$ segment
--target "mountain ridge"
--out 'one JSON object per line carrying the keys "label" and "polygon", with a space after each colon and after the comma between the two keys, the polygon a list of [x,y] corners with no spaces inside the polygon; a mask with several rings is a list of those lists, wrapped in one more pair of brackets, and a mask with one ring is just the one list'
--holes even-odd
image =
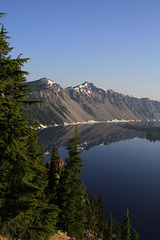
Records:
{"label": "mountain ridge", "polygon": [[35,88],[29,93],[29,99],[34,100],[43,100],[43,104],[39,104],[31,110],[36,111],[35,117],[38,122],[45,125],[49,125],[69,123],[87,121],[104,121],[116,119],[121,120],[121,119],[130,120],[160,120],[160,101],[151,100],[148,98],[137,98],[132,96],[126,95],[116,92],[111,89],[104,90],[104,89],[96,87],[93,83],[85,82],[79,85],[72,87],[63,88],[57,83],[45,77],[38,80],[26,83],[27,85],[31,85]]}

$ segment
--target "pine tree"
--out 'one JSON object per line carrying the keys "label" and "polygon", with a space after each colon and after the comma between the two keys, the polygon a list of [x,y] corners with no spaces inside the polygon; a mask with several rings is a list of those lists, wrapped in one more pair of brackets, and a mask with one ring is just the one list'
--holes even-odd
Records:
{"label": "pine tree", "polygon": [[54,230],[58,211],[56,205],[48,205],[44,192],[47,182],[44,170],[44,155],[37,142],[37,138],[36,134],[35,125],[30,116],[24,112],[24,107],[29,104],[26,100],[28,89],[29,88],[25,85],[27,72],[21,70],[22,68],[29,59],[27,58],[23,58],[19,55],[16,59],[12,58],[9,54],[13,49],[7,41],[9,38],[3,24],[0,33],[0,217],[0,229],[3,234],[7,236],[29,240],[34,239],[46,239]]}
{"label": "pine tree", "polygon": [[60,216],[59,226],[61,230],[66,231],[70,237],[73,237],[77,239],[82,239],[82,232],[84,228],[84,198],[82,190],[83,182],[78,178],[78,174],[81,172],[80,168],[82,167],[82,163],[81,165],[82,160],[80,157],[80,152],[78,149],[79,144],[78,131],[77,127],[76,127],[74,135],[74,137],[70,139],[70,143],[68,147],[67,148],[69,156],[66,160],[66,164],[67,164],[62,172],[62,173],[59,184],[59,188],[58,201],[59,207],[61,211]]}
{"label": "pine tree", "polygon": [[133,234],[131,236],[131,240],[140,240],[139,232],[138,234],[134,228],[133,230]]}
{"label": "pine tree", "polygon": [[130,227],[131,229],[129,214],[129,210],[127,209],[126,215],[124,221],[122,231],[122,240],[130,240]]}
{"label": "pine tree", "polygon": [[[97,211],[97,195],[95,196],[96,195],[91,195],[87,194],[86,197],[86,204],[85,204],[86,206],[85,211],[86,209],[85,220],[86,220],[85,223],[85,229],[89,229],[97,233],[98,233],[98,228]],[[96,201],[96,205],[95,203]]]}
{"label": "pine tree", "polygon": [[98,199],[97,208],[97,215],[98,223],[99,233],[100,237],[104,238],[103,237],[104,228],[105,218],[105,206],[104,199],[102,195],[100,195]]}
{"label": "pine tree", "polygon": [[60,158],[58,154],[58,149],[55,145],[53,148],[51,157],[49,163],[47,165],[48,171],[47,176],[48,174],[48,185],[46,191],[50,198],[50,202],[56,202],[58,188],[59,186],[59,182],[61,171],[59,164],[60,164]]}
{"label": "pine tree", "polygon": [[115,236],[116,234],[116,238],[118,239],[121,239],[121,228],[119,223],[117,222],[112,218],[112,231]]}
{"label": "pine tree", "polygon": [[110,212],[110,215],[107,229],[107,235],[106,240],[112,240],[113,226],[112,215]]}

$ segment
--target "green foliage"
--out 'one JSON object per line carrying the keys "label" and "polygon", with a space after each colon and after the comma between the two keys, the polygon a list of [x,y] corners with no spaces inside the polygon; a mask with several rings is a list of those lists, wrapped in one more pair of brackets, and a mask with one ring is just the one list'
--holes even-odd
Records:
{"label": "green foliage", "polygon": [[85,219],[86,219],[85,223],[85,227],[86,229],[90,229],[95,232],[98,233],[98,227],[97,210],[97,203],[98,205],[97,195],[91,195],[87,194],[86,197],[86,212]]}
{"label": "green foliage", "polygon": [[129,210],[127,209],[126,215],[124,221],[123,227],[122,230],[122,240],[130,240],[130,227],[131,229],[129,214]]}
{"label": "green foliage", "polygon": [[86,204],[86,229],[90,229],[95,232],[97,233],[100,238],[104,238],[105,232],[105,209],[103,196],[101,194],[97,199],[97,195],[91,195],[87,194],[86,199],[87,199]]}
{"label": "green foliage", "polygon": [[133,229],[133,233],[131,237],[131,240],[140,240],[139,232],[138,234],[135,229]]}
{"label": "green foliage", "polygon": [[101,232],[103,236],[104,229],[105,215],[105,206],[104,199],[102,195],[100,195],[98,199],[98,203],[97,207],[98,213],[97,215],[98,223],[99,232]]}
{"label": "green foliage", "polygon": [[112,226],[113,234],[117,236],[117,239],[121,239],[121,228],[119,223],[117,222],[112,218]]}
{"label": "green foliage", "polygon": [[48,185],[46,189],[47,196],[51,197],[50,198],[50,202],[52,203],[55,203],[56,201],[58,188],[59,186],[59,180],[60,176],[59,161],[58,149],[55,145],[53,148],[53,149],[49,164],[47,164],[48,171],[47,176],[48,174]]}
{"label": "green foliage", "polygon": [[[1,13],[0,11],[0,17],[1,19],[7,15],[5,13]],[[1,22],[0,24],[1,26]]]}
{"label": "green foliage", "polygon": [[109,240],[115,239],[128,240],[139,240],[139,234],[132,228],[130,224],[129,213],[128,209],[125,217],[124,222],[122,229],[122,232],[121,229],[120,224],[117,222],[112,218],[112,214],[110,213],[109,219],[106,223],[105,220],[105,212],[103,196],[101,194],[97,199],[97,195],[91,195],[87,194],[85,198],[86,211],[85,220],[85,229],[89,229],[94,232],[97,233],[97,236],[102,239]]}
{"label": "green foliage", "polygon": [[[37,133],[35,129],[36,124],[28,113],[24,112],[24,108],[32,102],[26,100],[29,88],[26,84],[25,86],[27,72],[21,70],[28,59],[18,56],[15,60],[8,54],[13,50],[7,41],[9,38],[2,24],[0,35],[0,232],[11,239],[40,240],[47,240],[50,235],[54,233],[57,225],[62,230],[67,232],[69,236],[78,240],[82,238],[82,233],[84,229],[84,222],[86,223],[86,227],[91,229],[98,233],[98,236],[107,240],[111,240],[114,232],[119,239],[120,235],[118,228],[111,215],[106,230],[104,200],[101,195],[97,200],[97,196],[88,196],[89,204],[85,206],[85,201],[83,189],[83,182],[78,178],[82,165],[81,153],[78,149],[80,143],[78,136],[78,129],[76,126],[74,136],[70,140],[69,146],[67,148],[69,156],[66,159],[66,165],[63,170],[60,178],[58,161],[59,159],[57,147],[54,146],[50,161],[50,165],[47,172],[44,166],[44,154],[37,142]],[[127,210],[122,233],[122,240],[130,240],[130,228],[129,211]],[[139,235],[134,229],[131,240],[139,240]],[[55,115],[55,121],[60,120]],[[0,13],[0,18],[5,14]]]}
{"label": "green foliage", "polygon": [[48,206],[48,201],[44,193],[47,183],[44,168],[44,155],[41,149],[37,143],[37,139],[34,120],[32,122],[30,115],[24,112],[24,107],[30,103],[26,99],[29,87],[25,86],[27,72],[20,70],[28,60],[28,58],[22,58],[19,56],[15,59],[8,55],[12,49],[7,41],[8,37],[3,25],[2,26],[0,36],[0,217],[0,229],[3,235],[9,236],[13,238],[19,238],[28,240],[35,239],[47,239],[50,234],[54,232],[56,220],[58,213],[58,207],[52,204]]}
{"label": "green foliage", "polygon": [[107,238],[105,239],[109,240],[112,240],[113,228],[113,224],[112,215],[110,212],[109,222],[108,223],[107,234]]}
{"label": "green foliage", "polygon": [[59,187],[58,198],[57,202],[59,207],[61,211],[59,218],[59,228],[64,231],[68,231],[67,232],[70,237],[74,237],[77,239],[82,239],[82,231],[84,228],[84,196],[82,190],[83,183],[82,181],[78,179],[78,175],[81,171],[82,163],[81,165],[82,160],[80,157],[80,153],[78,149],[79,144],[79,140],[77,131],[78,131],[77,127],[76,127],[74,135],[74,137],[70,139],[70,143],[68,147],[67,148],[69,156],[66,160],[66,165],[62,173],[59,183]]}

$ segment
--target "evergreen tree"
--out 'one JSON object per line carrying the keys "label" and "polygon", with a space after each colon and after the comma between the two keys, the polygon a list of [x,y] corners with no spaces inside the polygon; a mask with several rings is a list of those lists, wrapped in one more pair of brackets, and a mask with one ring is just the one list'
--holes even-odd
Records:
{"label": "evergreen tree", "polygon": [[29,104],[26,100],[28,89],[29,88],[25,85],[27,72],[21,70],[22,68],[29,58],[22,58],[19,56],[15,59],[8,54],[12,51],[12,49],[7,41],[9,38],[3,24],[0,33],[0,217],[0,229],[3,234],[12,238],[19,238],[27,240],[36,239],[46,239],[54,230],[58,211],[55,205],[48,206],[48,204],[44,194],[47,182],[44,170],[44,155],[37,142],[37,138],[36,134],[35,125],[30,116],[24,112],[24,107]]}
{"label": "evergreen tree", "polygon": [[96,211],[95,208],[89,213],[88,218],[88,229],[90,229],[97,233],[99,232],[98,223],[96,215]]}
{"label": "evergreen tree", "polygon": [[131,229],[129,214],[129,210],[127,209],[126,215],[124,221],[123,227],[122,230],[122,240],[130,240],[130,227]]}
{"label": "evergreen tree", "polygon": [[82,232],[84,228],[84,218],[85,214],[84,210],[84,198],[82,190],[83,182],[78,178],[78,174],[81,172],[80,168],[82,167],[82,163],[81,165],[82,160],[80,157],[81,152],[77,149],[79,145],[78,130],[76,126],[74,137],[70,139],[70,143],[68,147],[67,148],[69,156],[66,160],[66,164],[67,164],[62,172],[62,174],[59,183],[59,188],[58,201],[59,207],[61,211],[60,216],[59,226],[61,230],[66,231],[70,237],[73,237],[77,239],[82,239]]}
{"label": "evergreen tree", "polygon": [[97,211],[97,196],[95,195],[91,195],[87,194],[86,199],[87,200],[86,203],[86,213],[85,217],[86,221],[85,229],[89,229],[94,231],[94,232],[98,233],[98,228]]}
{"label": "evergreen tree", "polygon": [[139,232],[138,234],[134,228],[133,230],[133,234],[131,236],[131,240],[140,240]]}
{"label": "evergreen tree", "polygon": [[112,240],[113,226],[112,215],[110,212],[110,215],[107,229],[107,235],[106,240]]}
{"label": "evergreen tree", "polygon": [[105,222],[105,206],[104,199],[102,195],[100,195],[98,199],[97,208],[97,213],[98,225],[100,237],[104,238],[103,237],[104,228],[105,226],[104,227],[105,223],[104,225]]}
{"label": "evergreen tree", "polygon": [[114,236],[115,234],[117,239],[121,239],[121,228],[119,223],[117,222],[112,218],[112,229]]}
{"label": "evergreen tree", "polygon": [[[92,209],[96,206],[96,209],[98,205],[98,201],[97,194],[95,194],[89,195],[88,193],[88,196],[90,204]],[[97,214],[97,209],[96,212]],[[96,215],[96,217],[97,217],[97,216]]]}
{"label": "evergreen tree", "polygon": [[50,202],[56,202],[57,195],[57,191],[59,184],[60,173],[59,164],[59,158],[60,158],[58,154],[58,148],[55,146],[54,145],[52,152],[52,153],[48,166],[48,184],[46,192],[47,192],[47,195],[50,195]]}

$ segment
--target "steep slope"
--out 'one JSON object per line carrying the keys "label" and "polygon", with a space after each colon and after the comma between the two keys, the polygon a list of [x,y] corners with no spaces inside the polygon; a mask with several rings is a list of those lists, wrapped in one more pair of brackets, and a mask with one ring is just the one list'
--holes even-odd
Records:
{"label": "steep slope", "polygon": [[42,79],[32,82],[27,83],[35,88],[34,89],[30,94],[29,97],[30,100],[42,100],[42,104],[37,104],[37,106],[32,109],[36,112],[35,116],[36,118],[40,123],[49,125],[50,124],[60,124],[64,122],[76,122],[77,120],[82,121],[84,120],[87,121],[93,118],[79,105],[79,103],[70,98],[70,96],[67,89],[63,89],[60,85],[55,83],[49,79],[45,78],[42,78]]}
{"label": "steep slope", "polygon": [[75,101],[77,101],[84,110],[93,116],[92,120],[93,119],[101,121],[105,120],[120,119],[137,119],[135,115],[128,109],[120,107],[118,104],[118,98],[117,100],[117,104],[114,103],[116,102],[111,102],[108,97],[108,91],[95,87],[92,83],[85,82],[85,83],[76,87],[72,88],[68,88],[68,92],[69,92],[71,98]]}
{"label": "steep slope", "polygon": [[34,88],[28,97],[31,99],[41,100],[44,102],[42,104],[38,104],[33,110],[37,112],[35,116],[38,121],[43,124],[48,125],[67,123],[87,121],[92,120],[99,121],[103,121],[116,119],[137,120],[144,120],[148,119],[153,120],[153,119],[160,120],[160,103],[157,101],[153,101],[146,98],[139,99],[134,97],[127,96],[119,93],[117,93],[112,90],[105,90],[96,87],[91,83],[86,82],[82,84],[75,87],[63,88],[58,84],[47,78],[42,78],[42,79],[35,81],[27,83],[33,86]]}

